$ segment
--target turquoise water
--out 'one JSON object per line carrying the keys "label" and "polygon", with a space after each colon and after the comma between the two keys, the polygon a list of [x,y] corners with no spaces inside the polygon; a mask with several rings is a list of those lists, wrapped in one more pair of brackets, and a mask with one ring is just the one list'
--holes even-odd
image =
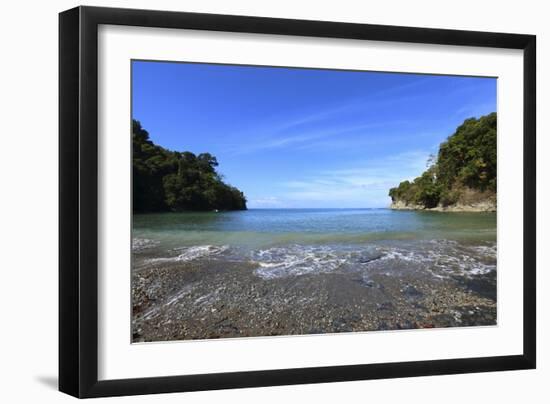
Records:
{"label": "turquoise water", "polygon": [[476,276],[496,272],[496,213],[474,213],[399,211],[383,209],[252,209],[247,211],[220,212],[144,214],[133,216],[133,235],[134,269],[163,264],[210,260],[250,263],[257,265],[257,276],[269,278],[346,270],[365,272],[374,271],[397,274],[401,271],[413,272],[442,278],[458,274],[462,276]]}
{"label": "turquoise water", "polygon": [[133,225],[135,237],[155,239],[170,244],[193,245],[206,242],[213,244],[264,245],[293,242],[298,243],[306,242],[321,243],[336,241],[346,242],[391,239],[430,239],[477,240],[496,241],[496,213],[457,213],[402,211],[386,209],[252,209],[247,211],[186,213],[170,213],[134,215]]}

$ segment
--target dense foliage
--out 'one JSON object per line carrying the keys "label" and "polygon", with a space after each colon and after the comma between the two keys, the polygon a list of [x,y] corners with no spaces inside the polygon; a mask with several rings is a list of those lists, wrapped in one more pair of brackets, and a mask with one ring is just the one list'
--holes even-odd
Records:
{"label": "dense foliage", "polygon": [[246,199],[241,191],[223,182],[222,178],[216,171],[218,163],[215,157],[208,153],[203,153],[196,155],[188,151],[184,152],[171,151],[154,144],[149,138],[148,132],[142,128],[138,121],[133,120],[132,124],[133,152],[133,212],[183,211],[188,210],[246,210]]}
{"label": "dense foliage", "polygon": [[476,119],[471,118],[464,121],[448,139],[440,145],[436,161],[420,176],[412,181],[402,181],[397,188],[390,188],[389,195],[393,201],[401,201],[407,204],[421,205],[426,208],[431,208],[438,205],[447,206],[456,203],[465,189],[475,190],[487,194],[496,194],[497,144],[496,146],[497,118],[496,112]]}

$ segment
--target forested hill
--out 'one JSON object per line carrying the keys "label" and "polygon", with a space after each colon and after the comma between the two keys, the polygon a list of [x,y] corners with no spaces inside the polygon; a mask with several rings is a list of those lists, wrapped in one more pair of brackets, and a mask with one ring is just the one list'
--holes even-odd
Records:
{"label": "forested hill", "polygon": [[154,144],[149,138],[148,132],[142,128],[140,122],[133,120],[132,125],[133,151],[133,212],[151,212],[196,210],[200,211],[211,210],[247,210],[245,196],[240,190],[225,183],[220,174],[216,170],[218,163],[215,157],[208,153],[203,153],[196,155],[187,151],[183,152],[171,151]]}
{"label": "forested hill", "polygon": [[428,209],[432,208],[446,210],[496,210],[497,164],[497,113],[492,113],[477,119],[471,118],[464,121],[448,139],[440,145],[436,160],[423,174],[412,181],[403,181],[396,187],[390,189],[389,195],[392,199],[392,208],[399,209]]}

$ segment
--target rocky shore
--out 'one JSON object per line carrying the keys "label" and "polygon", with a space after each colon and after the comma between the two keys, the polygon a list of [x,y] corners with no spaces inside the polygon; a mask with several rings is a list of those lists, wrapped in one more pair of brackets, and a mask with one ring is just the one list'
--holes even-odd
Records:
{"label": "rocky shore", "polygon": [[476,202],[466,203],[461,202],[451,205],[445,206],[439,205],[432,208],[426,208],[425,206],[398,200],[393,201],[389,208],[396,210],[423,210],[428,211],[451,212],[496,212],[496,199],[491,200],[477,201]]}
{"label": "rocky shore", "polygon": [[496,276],[494,272],[474,277],[454,276],[444,279],[404,273],[394,276],[383,271],[374,272],[366,279],[355,272],[340,271],[270,279],[261,278],[255,274],[257,264],[241,262],[196,260],[188,262],[164,262],[139,268],[133,271],[132,292],[133,315],[132,324],[132,341],[136,342],[329,333],[487,325],[496,325]]}

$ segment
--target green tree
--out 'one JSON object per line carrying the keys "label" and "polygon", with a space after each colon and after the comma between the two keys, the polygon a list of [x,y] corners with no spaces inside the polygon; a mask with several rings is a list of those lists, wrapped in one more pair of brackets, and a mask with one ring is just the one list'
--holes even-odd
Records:
{"label": "green tree", "polygon": [[133,212],[175,211],[196,210],[246,210],[246,198],[242,192],[224,182],[216,169],[219,165],[216,157],[208,153],[202,153],[197,156],[193,153],[188,151],[180,152],[167,150],[153,143],[149,138],[148,132],[142,128],[140,123],[134,119],[132,127],[133,151],[132,161],[133,175]]}
{"label": "green tree", "polygon": [[436,159],[430,158],[428,169],[413,181],[402,181],[398,187],[389,189],[389,195],[393,201],[402,201],[408,204],[422,205],[427,208],[435,207],[439,204],[446,206],[457,202],[463,190],[467,188],[483,192],[496,193],[497,157],[496,153],[497,119],[497,113],[492,113],[478,119],[472,118],[465,120],[447,140],[440,145]]}

